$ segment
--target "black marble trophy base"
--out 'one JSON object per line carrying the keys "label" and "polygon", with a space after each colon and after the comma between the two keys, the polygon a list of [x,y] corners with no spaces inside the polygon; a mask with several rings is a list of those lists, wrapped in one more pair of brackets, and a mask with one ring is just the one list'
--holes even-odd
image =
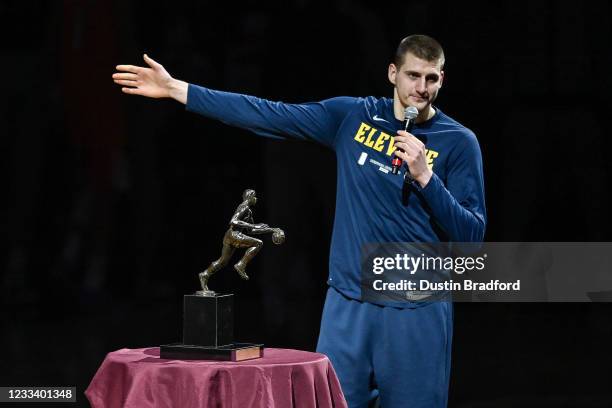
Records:
{"label": "black marble trophy base", "polygon": [[234,343],[233,334],[234,321],[233,316],[233,294],[220,295],[216,293],[214,296],[184,295],[183,338],[183,343],[168,344],[160,346],[160,357],[167,359],[192,359],[238,361],[263,357],[263,345],[248,343]]}
{"label": "black marble trophy base", "polygon": [[205,296],[193,295],[184,295],[183,332],[183,343],[187,345],[193,345],[209,347],[215,347],[224,346],[233,343],[234,313],[234,294],[228,294],[224,295]]}

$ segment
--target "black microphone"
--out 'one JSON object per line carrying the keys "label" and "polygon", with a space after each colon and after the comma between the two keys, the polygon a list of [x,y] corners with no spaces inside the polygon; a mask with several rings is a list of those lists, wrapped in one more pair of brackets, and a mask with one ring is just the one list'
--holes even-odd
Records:
{"label": "black microphone", "polygon": [[[410,132],[414,124],[414,120],[418,115],[418,108],[410,106],[405,109],[404,116],[404,131]],[[397,175],[404,161],[396,155],[392,160],[392,174]],[[409,174],[409,170],[407,168],[407,174]]]}

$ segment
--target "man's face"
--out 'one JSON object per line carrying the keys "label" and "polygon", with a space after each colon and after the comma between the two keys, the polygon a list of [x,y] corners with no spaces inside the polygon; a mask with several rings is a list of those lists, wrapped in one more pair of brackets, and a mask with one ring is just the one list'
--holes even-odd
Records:
{"label": "man's face", "polygon": [[405,53],[404,60],[402,66],[398,67],[393,63],[389,65],[388,76],[391,83],[395,85],[397,97],[403,107],[413,106],[417,108],[419,112],[428,111],[430,106],[436,98],[443,81],[444,73],[441,69],[439,60],[432,62],[421,59],[415,56],[411,53]]}

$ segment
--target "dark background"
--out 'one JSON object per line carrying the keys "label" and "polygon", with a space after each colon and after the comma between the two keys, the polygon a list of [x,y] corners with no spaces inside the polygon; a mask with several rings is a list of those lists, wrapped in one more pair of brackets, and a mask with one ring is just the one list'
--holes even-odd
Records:
{"label": "dark background", "polygon": [[[153,346],[180,340],[182,295],[198,289],[197,273],[218,256],[225,227],[245,188],[257,189],[256,220],[284,227],[288,239],[282,248],[267,243],[249,267],[250,282],[243,282],[228,268],[211,280],[213,289],[237,293],[237,339],[263,342],[268,346],[315,350],[326,284],[327,262],[335,202],[335,159],[333,153],[316,144],[267,140],[192,114],[176,102],[123,95],[111,79],[115,64],[141,64],[143,51],[164,65],[173,76],[194,83],[293,103],[337,96],[393,96],[386,78],[387,65],[399,40],[410,33],[426,33],[438,39],[446,49],[446,80],[436,105],[477,133],[484,157],[488,218],[486,241],[610,241],[608,136],[610,76],[611,6],[604,2],[507,1],[444,4],[424,1],[357,2],[338,0],[321,3],[305,0],[242,3],[195,1],[170,2],[77,0],[53,1],[10,1],[0,2],[0,63],[2,79],[1,175],[5,199],[1,200],[0,291],[1,298],[0,385],[77,385],[81,405],[87,405],[83,393],[106,353],[117,349]],[[450,407],[612,407],[609,379],[612,307],[608,304],[456,304]]]}

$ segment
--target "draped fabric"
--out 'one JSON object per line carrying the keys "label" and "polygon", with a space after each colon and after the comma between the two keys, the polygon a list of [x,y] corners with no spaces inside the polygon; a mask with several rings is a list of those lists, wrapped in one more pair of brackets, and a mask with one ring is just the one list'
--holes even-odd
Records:
{"label": "draped fabric", "polygon": [[145,408],[154,407],[279,408],[297,408],[316,407],[320,408],[347,407],[338,379],[328,358],[322,354],[296,350],[267,348],[263,358],[241,362],[197,361],[159,359],[159,347],[138,349],[122,349],[108,354],[90,384],[85,394],[93,408],[131,407]]}

